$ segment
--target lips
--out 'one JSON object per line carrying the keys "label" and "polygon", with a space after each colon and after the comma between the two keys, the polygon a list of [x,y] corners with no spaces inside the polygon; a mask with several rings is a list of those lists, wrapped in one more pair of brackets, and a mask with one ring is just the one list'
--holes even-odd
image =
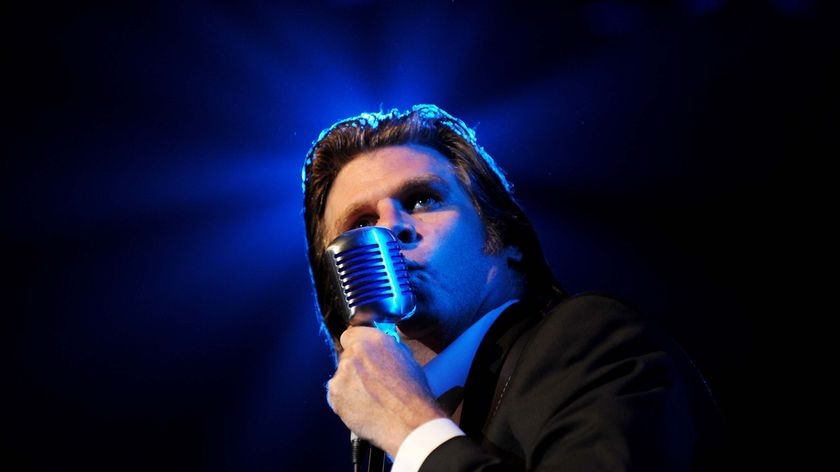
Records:
{"label": "lips", "polygon": [[423,270],[423,266],[416,261],[406,260],[406,264],[408,271],[409,281],[415,294],[419,299],[420,292],[422,292],[421,286],[422,287],[426,278]]}
{"label": "lips", "polygon": [[406,263],[407,268],[410,272],[422,269],[422,266],[418,263],[414,261],[406,259],[405,261]]}

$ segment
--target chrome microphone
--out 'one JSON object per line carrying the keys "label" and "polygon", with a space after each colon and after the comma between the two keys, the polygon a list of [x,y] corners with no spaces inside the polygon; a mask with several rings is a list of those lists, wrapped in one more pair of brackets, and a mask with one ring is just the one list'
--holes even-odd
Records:
{"label": "chrome microphone", "polygon": [[[396,323],[413,315],[416,309],[416,300],[410,284],[407,265],[401,252],[399,242],[394,234],[387,228],[372,226],[347,231],[331,242],[326,250],[332,263],[332,279],[342,301],[342,315],[350,325],[358,314],[372,317],[356,324],[371,324],[400,342],[395,327]],[[351,431],[352,463],[356,472],[361,463],[360,458],[363,440]],[[384,457],[381,452],[374,454],[375,449],[371,449],[368,470],[384,470]]]}
{"label": "chrome microphone", "polygon": [[416,300],[410,283],[407,265],[400,249],[400,244],[395,235],[387,228],[374,226],[370,226],[347,231],[328,244],[327,251],[333,263],[333,279],[342,300],[344,318],[350,324],[360,312],[372,318],[363,320],[363,324],[370,322],[392,335],[396,334],[393,329],[394,324],[413,315],[416,308]]}

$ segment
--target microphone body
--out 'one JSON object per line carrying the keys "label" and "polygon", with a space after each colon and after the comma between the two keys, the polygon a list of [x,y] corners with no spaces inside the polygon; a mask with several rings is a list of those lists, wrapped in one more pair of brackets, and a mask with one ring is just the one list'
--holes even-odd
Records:
{"label": "microphone body", "polygon": [[342,301],[342,315],[349,324],[394,324],[413,315],[416,308],[416,300],[410,283],[407,265],[400,249],[400,244],[396,237],[388,228],[371,226],[351,230],[342,234],[329,244],[327,251],[333,264],[333,280]]}
{"label": "microphone body", "polygon": [[[395,327],[396,323],[413,315],[416,309],[416,300],[410,283],[407,265],[400,249],[400,244],[395,235],[388,228],[371,226],[351,230],[342,234],[329,244],[327,251],[333,264],[332,279],[340,298],[343,318],[351,325],[373,325],[400,342]],[[361,467],[361,449],[364,441],[351,431],[352,463],[355,471]],[[384,468],[384,454],[371,447],[367,470],[381,472]]]}

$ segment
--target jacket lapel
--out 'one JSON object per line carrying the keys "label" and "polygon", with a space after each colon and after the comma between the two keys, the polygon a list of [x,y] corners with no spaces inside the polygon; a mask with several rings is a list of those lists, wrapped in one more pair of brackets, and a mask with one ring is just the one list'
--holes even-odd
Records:
{"label": "jacket lapel", "polygon": [[463,404],[460,423],[461,429],[471,438],[482,440],[485,425],[492,417],[494,405],[500,396],[505,379],[500,379],[500,373],[511,352],[512,348],[523,332],[540,320],[542,313],[537,310],[528,310],[526,304],[519,302],[512,305],[500,315],[487,333],[479,346],[464,387]]}

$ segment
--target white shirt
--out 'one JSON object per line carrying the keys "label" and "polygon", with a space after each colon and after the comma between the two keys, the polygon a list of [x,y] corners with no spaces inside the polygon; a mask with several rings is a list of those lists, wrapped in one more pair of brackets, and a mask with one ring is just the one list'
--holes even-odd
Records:
{"label": "white shirt", "polygon": [[[423,367],[424,371],[433,394],[436,398],[455,386],[464,386],[465,382],[479,345],[493,323],[503,311],[518,300],[508,301],[486,314],[467,329],[451,344]],[[440,445],[453,437],[466,435],[450,418],[438,418],[425,423],[410,433],[402,443],[395,457],[391,472],[417,472],[422,464],[431,452]]]}

